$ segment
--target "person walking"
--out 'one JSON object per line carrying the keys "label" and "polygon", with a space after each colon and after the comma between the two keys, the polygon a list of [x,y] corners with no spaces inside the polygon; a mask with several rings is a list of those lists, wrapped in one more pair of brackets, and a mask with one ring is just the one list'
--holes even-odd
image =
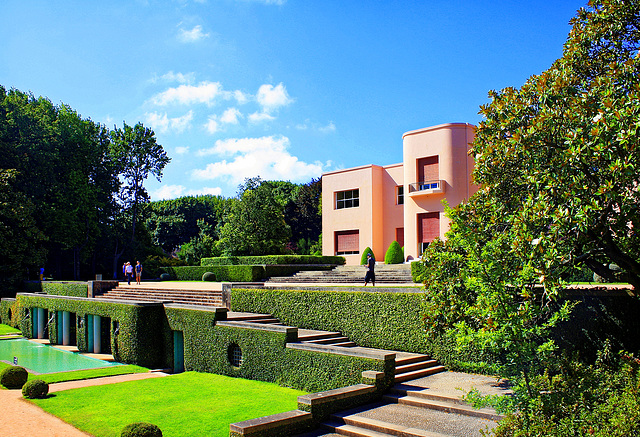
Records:
{"label": "person walking", "polygon": [[139,285],[141,284],[141,277],[142,269],[142,265],[139,260],[138,262],[137,260],[135,268],[136,276],[136,284]]}
{"label": "person walking", "polygon": [[367,272],[366,272],[364,285],[365,287],[370,280],[372,282],[372,286],[375,286],[375,271],[374,273],[375,265],[375,260],[372,256],[370,252],[368,255],[367,253]]}
{"label": "person walking", "polygon": [[129,263],[131,262],[127,262],[125,268],[128,285],[130,285],[132,277],[133,277],[133,266]]}

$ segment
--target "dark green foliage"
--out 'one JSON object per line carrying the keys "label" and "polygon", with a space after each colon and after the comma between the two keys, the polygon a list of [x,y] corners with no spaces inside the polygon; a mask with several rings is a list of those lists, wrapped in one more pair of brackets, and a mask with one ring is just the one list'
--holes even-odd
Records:
{"label": "dark green foliage", "polygon": [[171,275],[168,273],[161,273],[160,275],[160,279],[163,281],[167,281],[171,280]]}
{"label": "dark green foliage", "polygon": [[85,282],[69,282],[49,281],[45,281],[41,283],[42,292],[43,292],[49,295],[68,296],[83,297],[88,297],[88,284]]}
{"label": "dark green foliage", "polygon": [[411,263],[411,272],[413,280],[415,283],[419,283],[424,282],[425,276],[427,270],[425,264],[419,261],[414,261],[412,262]]}
{"label": "dark green foliage", "polygon": [[275,192],[270,184],[259,181],[254,185],[248,180],[235,201],[231,203],[224,216],[224,223],[219,232],[219,244],[224,255],[258,255],[281,254],[286,253],[286,244],[290,241],[291,231],[284,218],[284,207],[278,203]]}
{"label": "dark green foliage", "polygon": [[366,265],[367,263],[367,255],[370,253],[374,259],[375,260],[376,259],[374,254],[371,248],[370,247],[366,247],[362,254],[360,264],[362,265]]}
{"label": "dark green foliage", "polygon": [[26,382],[22,388],[22,393],[23,397],[31,399],[40,399],[45,398],[49,391],[49,385],[44,381],[40,379],[35,379]]}
{"label": "dark green foliage", "polygon": [[404,262],[404,257],[402,248],[397,241],[393,241],[390,245],[386,252],[384,260],[385,264],[400,264]]}
{"label": "dark green foliage", "polygon": [[255,282],[266,278],[266,273],[263,266],[227,265],[229,266],[186,266],[166,267],[162,269],[166,272],[170,274],[172,279],[191,281],[200,281],[204,273],[211,272],[215,274],[218,281],[247,282]]}
{"label": "dark green foliage", "polygon": [[185,266],[189,264],[179,259],[175,258],[160,256],[150,256],[142,262],[143,266],[143,278],[159,278],[162,273],[162,267],[167,266]]}
{"label": "dark green foliage", "polygon": [[[250,379],[273,382],[308,391],[321,391],[361,383],[361,371],[370,370],[386,372],[390,379],[393,374],[393,369],[386,368],[383,361],[379,360],[296,350],[286,348],[286,342],[294,340],[284,331],[255,330],[237,327],[215,325],[215,313],[175,308],[167,308],[166,312],[170,329],[183,332],[185,340],[185,350],[184,361],[186,370],[214,373]],[[231,345],[238,345],[242,352],[243,364],[239,367],[232,366],[227,355]]]}
{"label": "dark green foliage", "polygon": [[424,293],[377,293],[251,289],[232,289],[231,310],[272,314],[287,325],[308,329],[318,329],[341,332],[360,346],[394,350],[426,353],[430,352],[422,320]]}
{"label": "dark green foliage", "polygon": [[326,256],[304,255],[269,255],[265,256],[233,256],[223,257],[205,258],[201,259],[201,266],[214,265],[256,265],[287,264],[320,264],[343,265],[345,262],[345,258],[341,256]]}
{"label": "dark green foliage", "polygon": [[28,377],[28,372],[23,367],[17,366],[11,366],[3,369],[0,373],[0,385],[1,385],[9,389],[18,389],[22,388],[27,381]]}
{"label": "dark green foliage", "polygon": [[214,273],[210,272],[205,272],[202,277],[202,281],[215,282],[216,280],[216,276]]}
{"label": "dark green foliage", "polygon": [[[49,326],[49,338],[54,344],[57,337],[57,325],[58,311],[68,311],[74,314],[76,323],[80,318],[80,324],[76,330],[77,345],[80,351],[87,351],[86,318],[87,314],[96,315],[110,319],[111,323],[106,326],[103,322],[103,327],[109,334],[111,340],[107,343],[103,342],[103,349],[111,351],[117,361],[152,368],[161,366],[164,360],[162,336],[165,328],[164,309],[162,304],[146,304],[142,305],[96,301],[92,299],[70,299],[52,296],[30,296],[22,295],[17,298],[17,304],[22,308],[31,308],[36,307],[48,309],[49,315],[55,315],[54,320]],[[31,318],[20,320],[18,328],[28,336],[32,331]],[[120,325],[117,336],[114,327],[116,322]]]}
{"label": "dark green foliage", "polygon": [[137,422],[128,425],[124,427],[120,435],[122,437],[162,437],[162,432],[159,427],[153,424],[141,422]]}

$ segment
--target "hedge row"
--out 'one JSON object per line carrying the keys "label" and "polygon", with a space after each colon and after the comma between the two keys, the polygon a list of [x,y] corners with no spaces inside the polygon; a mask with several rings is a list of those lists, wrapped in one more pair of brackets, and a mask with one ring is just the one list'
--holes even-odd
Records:
{"label": "hedge row", "polygon": [[412,262],[411,263],[411,273],[413,280],[415,283],[419,283],[423,282],[423,277],[426,271],[426,267],[425,266],[422,262],[418,261],[414,261]]}
{"label": "hedge row", "polygon": [[[184,342],[184,363],[186,371],[206,372],[271,382],[311,392],[320,391],[361,383],[363,370],[374,370],[393,374],[393,369],[385,368],[385,361],[290,349],[286,348],[286,343],[291,340],[285,332],[279,332],[215,325],[214,313],[180,308],[165,308],[170,329],[183,332]],[[228,355],[233,344],[239,346],[242,352],[243,362],[240,367],[231,366]]]}
{"label": "hedge row", "polygon": [[88,293],[88,282],[70,281],[64,281],[66,282],[58,281],[53,282],[51,281],[45,281],[41,283],[41,288],[43,292],[49,295],[68,296],[83,297],[87,297]]}
{"label": "hedge row", "polygon": [[186,266],[164,267],[161,268],[162,271],[169,274],[173,280],[198,281],[202,280],[203,273],[210,272],[215,274],[217,281],[244,282],[255,282],[266,278],[266,273],[263,266],[227,265],[219,266]]}
{"label": "hedge row", "polygon": [[218,281],[243,282],[254,282],[259,281],[276,276],[289,276],[303,270],[330,270],[332,266],[322,265],[210,265],[206,266],[189,266],[161,267],[165,273],[169,273],[172,279],[196,281],[202,280],[204,273],[209,272],[213,273]]}
{"label": "hedge row", "polygon": [[[32,331],[32,319],[26,315],[30,308],[44,308],[48,311],[47,318],[54,314],[54,322],[48,325],[48,333],[50,341],[55,344],[57,339],[58,311],[68,311],[74,315],[73,322],[75,326],[76,344],[80,351],[87,351],[87,315],[97,315],[103,317],[103,329],[108,332],[110,339],[110,344],[103,343],[103,349],[113,354],[116,361],[148,367],[159,367],[162,363],[162,346],[160,337],[164,323],[164,307],[160,304],[152,304],[143,306],[123,304],[110,302],[100,302],[90,299],[70,299],[62,297],[46,296],[29,296],[19,295],[12,307],[13,317],[22,333],[28,337]],[[118,334],[115,334],[116,321],[119,325]],[[108,317],[111,323],[104,323]]]}
{"label": "hedge row", "polygon": [[304,255],[270,255],[266,256],[239,256],[223,257],[201,258],[201,266],[220,265],[273,265],[296,264],[322,264],[341,265],[345,264],[345,258],[341,256],[326,256]]}

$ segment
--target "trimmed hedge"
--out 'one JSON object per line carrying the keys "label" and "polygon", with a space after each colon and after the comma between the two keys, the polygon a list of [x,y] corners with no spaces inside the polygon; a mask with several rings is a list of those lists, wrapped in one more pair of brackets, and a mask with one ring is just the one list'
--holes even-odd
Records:
{"label": "trimmed hedge", "polygon": [[384,260],[385,264],[400,264],[404,262],[404,258],[403,251],[399,243],[394,240],[390,245],[386,252]]}
{"label": "trimmed hedge", "polygon": [[88,296],[88,282],[70,281],[45,281],[41,283],[41,288],[43,292],[49,295],[65,296],[84,297]]}
{"label": "trimmed hedge", "polygon": [[[362,379],[361,372],[367,370],[387,371],[391,376],[394,369],[385,369],[385,363],[379,360],[297,350],[286,348],[286,343],[295,339],[287,337],[287,333],[283,332],[216,325],[215,313],[188,309],[167,307],[166,313],[170,329],[183,332],[184,344],[184,365],[186,371],[198,371],[271,382],[311,392],[327,390],[360,383]],[[243,364],[239,367],[235,367],[230,363],[228,353],[233,344],[239,346],[242,352]]]}
{"label": "trimmed hedge", "polygon": [[26,369],[22,367],[18,366],[11,366],[7,367],[0,372],[0,384],[8,389],[18,389],[22,388],[27,381],[28,377],[28,373]]}
{"label": "trimmed hedge", "polygon": [[222,265],[274,265],[297,264],[322,264],[341,265],[345,264],[345,258],[341,256],[326,256],[304,255],[270,255],[266,256],[241,256],[221,257],[201,258],[201,266]]}
{"label": "trimmed hedge", "polygon": [[494,361],[493,357],[477,349],[458,350],[454,341],[446,338],[430,339],[426,334],[422,319],[424,294],[420,293],[382,292],[370,293],[352,292],[287,290],[255,289],[232,289],[231,311],[268,313],[279,319],[286,325],[296,326],[300,328],[337,331],[348,337],[359,346],[427,354],[437,359],[450,369],[458,369],[471,368],[464,363],[471,360],[476,371],[488,367],[484,364]]}
{"label": "trimmed hedge", "polygon": [[265,268],[261,266],[235,265],[225,265],[215,266],[187,266],[165,267],[161,268],[164,272],[170,274],[172,279],[190,281],[201,281],[204,273],[209,272],[214,273],[218,281],[243,282],[254,282],[267,278]]}
{"label": "trimmed hedge", "polygon": [[49,389],[49,385],[44,381],[40,379],[35,379],[26,382],[22,388],[22,393],[23,397],[30,399],[41,399],[47,396]]}
{"label": "trimmed hedge", "polygon": [[370,247],[366,247],[361,256],[360,265],[367,265],[368,257],[366,256],[370,253],[372,257],[373,257],[375,261],[376,259],[375,255]]}
{"label": "trimmed hedge", "polygon": [[415,261],[411,262],[411,273],[413,280],[415,283],[419,283],[423,282],[423,277],[426,271],[426,268],[424,264],[420,261]]}
{"label": "trimmed hedge", "polygon": [[157,425],[143,422],[137,422],[128,425],[123,428],[120,435],[122,437],[162,437],[163,435],[161,429]]}
{"label": "trimmed hedge", "polygon": [[[164,316],[164,308],[161,303],[140,305],[99,301],[92,299],[70,298],[51,296],[17,295],[18,308],[24,311],[34,307],[47,309],[49,315],[54,314],[54,321],[48,325],[49,338],[52,344],[56,344],[59,311],[67,311],[73,314],[77,347],[81,351],[86,352],[88,347],[87,342],[87,315],[96,315],[110,319],[110,324],[103,323],[103,335],[109,335],[111,342],[101,344],[105,352],[113,354],[116,361],[153,368],[163,365],[163,333],[166,329],[166,320]],[[32,319],[23,317],[20,321],[18,327],[26,337],[32,334]],[[117,336],[115,333],[116,321],[119,326]]]}
{"label": "trimmed hedge", "polygon": [[11,316],[13,310],[12,308],[15,304],[16,300],[14,299],[3,298],[0,302],[0,323],[17,328],[17,325],[13,321]]}

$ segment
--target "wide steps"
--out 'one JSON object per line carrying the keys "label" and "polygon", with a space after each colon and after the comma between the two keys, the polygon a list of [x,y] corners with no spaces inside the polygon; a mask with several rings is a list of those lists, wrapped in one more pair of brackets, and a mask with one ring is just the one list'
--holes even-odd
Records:
{"label": "wide steps", "polygon": [[[330,271],[302,271],[292,276],[282,277],[274,277],[269,280],[270,282],[283,283],[355,283],[363,282],[366,271],[364,266],[339,266]],[[410,265],[401,264],[399,265],[376,265],[376,283],[394,284],[405,283],[413,283],[412,279]]]}
{"label": "wide steps", "polygon": [[200,290],[166,289],[158,289],[146,288],[143,286],[127,286],[119,286],[96,297],[96,299],[110,299],[134,301],[147,301],[151,302],[164,301],[169,301],[180,304],[197,305],[220,307],[223,306],[222,293],[218,291]]}
{"label": "wide steps", "polygon": [[424,408],[440,411],[448,413],[452,413],[489,420],[494,421],[500,421],[503,417],[495,412],[495,410],[489,408],[479,409],[475,409],[470,405],[460,403],[458,399],[454,398],[442,398],[442,400],[435,400],[409,395],[402,395],[390,393],[383,396],[384,401]]}

